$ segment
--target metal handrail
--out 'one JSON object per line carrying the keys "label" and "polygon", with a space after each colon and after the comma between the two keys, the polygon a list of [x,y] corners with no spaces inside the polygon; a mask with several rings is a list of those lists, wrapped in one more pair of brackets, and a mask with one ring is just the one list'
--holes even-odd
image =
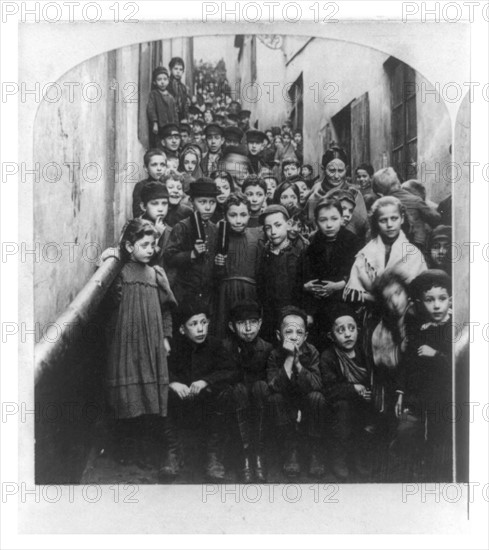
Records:
{"label": "metal handrail", "polygon": [[54,340],[49,340],[45,338],[35,346],[34,373],[35,385],[39,382],[42,377],[54,364],[58,364],[65,358],[70,347],[83,328],[93,316],[110,286],[122,268],[123,263],[114,257],[109,257],[102,264],[62,314],[56,319],[55,324],[59,329],[59,337]]}

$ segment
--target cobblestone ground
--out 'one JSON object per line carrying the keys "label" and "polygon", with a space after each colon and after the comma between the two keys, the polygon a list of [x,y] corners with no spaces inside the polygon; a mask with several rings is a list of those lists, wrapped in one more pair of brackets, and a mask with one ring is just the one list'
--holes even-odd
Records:
{"label": "cobblestone ground", "polygon": [[[158,478],[159,462],[165,451],[155,444],[148,441],[139,447],[139,453],[117,453],[108,445],[98,444],[93,447],[91,455],[81,481],[84,484],[157,484],[164,483]],[[329,467],[331,460],[326,448],[324,454],[325,474],[320,480],[307,475],[309,454],[305,448],[301,452],[302,474],[295,478],[287,478],[282,471],[282,455],[278,441],[272,437],[269,442],[269,449],[267,455],[268,483],[340,483]],[[173,484],[200,484],[208,482],[204,476],[205,454],[198,441],[195,432],[184,430],[181,437],[184,451],[185,463],[180,475]],[[229,437],[223,446],[223,460],[226,470],[226,484],[239,483],[239,460]],[[373,455],[371,462],[371,475],[360,477],[352,467],[347,483],[375,483],[386,481],[378,453]]]}

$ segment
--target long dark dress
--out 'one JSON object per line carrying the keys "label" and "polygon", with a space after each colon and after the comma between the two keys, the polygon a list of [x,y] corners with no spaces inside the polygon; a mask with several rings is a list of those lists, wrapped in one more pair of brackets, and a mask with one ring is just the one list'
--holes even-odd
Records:
{"label": "long dark dress", "polygon": [[163,338],[172,336],[172,322],[169,306],[175,301],[164,272],[159,266],[154,267],[130,261],[125,265],[110,290],[109,298],[118,308],[114,313],[110,323],[111,340],[105,380],[108,392],[108,401],[117,419],[131,418],[146,414],[155,414],[166,417],[167,412],[169,379],[166,352],[163,346]]}
{"label": "long dark dress", "polygon": [[248,228],[242,233],[229,232],[229,245],[225,268],[222,274],[216,298],[215,317],[213,333],[219,338],[223,338],[228,335],[227,326],[229,319],[229,311],[235,302],[245,299],[257,300],[256,287],[256,271],[262,245],[260,238],[261,230]]}

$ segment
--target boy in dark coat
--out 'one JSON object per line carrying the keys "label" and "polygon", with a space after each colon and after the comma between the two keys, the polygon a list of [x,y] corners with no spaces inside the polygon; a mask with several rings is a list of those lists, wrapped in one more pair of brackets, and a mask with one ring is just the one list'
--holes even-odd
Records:
{"label": "boy in dark coat", "polygon": [[141,208],[141,190],[148,184],[154,182],[159,182],[166,172],[167,166],[167,159],[165,153],[160,149],[150,149],[145,154],[143,158],[144,168],[148,175],[146,179],[139,181],[135,186],[133,190],[132,201],[132,207],[133,217],[139,217],[143,214],[143,210]]}
{"label": "boy in dark coat", "polygon": [[171,74],[168,89],[169,93],[175,98],[179,120],[187,119],[189,102],[188,91],[186,85],[182,83],[182,77],[185,70],[185,64],[182,58],[178,57],[175,57],[170,60],[169,66]]}
{"label": "boy in dark coat", "polygon": [[267,377],[270,394],[269,401],[272,421],[278,432],[280,440],[284,442],[286,454],[283,469],[285,474],[292,477],[300,474],[298,455],[297,419],[300,410],[301,423],[305,424],[305,430],[312,445],[309,474],[320,478],[324,472],[324,466],[320,456],[320,444],[324,431],[326,416],[326,403],[321,391],[321,380],[319,368],[319,353],[313,346],[307,343],[307,316],[303,311],[293,306],[289,306],[282,309],[278,318],[276,336],[279,342],[276,348],[270,354],[267,365]]}
{"label": "boy in dark coat", "polygon": [[177,315],[179,327],[169,359],[169,396],[168,419],[164,433],[169,443],[167,455],[160,472],[161,477],[172,478],[178,475],[182,462],[182,458],[177,425],[187,424],[192,427],[198,426],[205,439],[207,450],[206,476],[212,481],[223,481],[225,474],[224,468],[219,458],[219,444],[223,429],[223,414],[232,412],[235,408],[233,396],[233,385],[238,381],[238,374],[233,361],[220,341],[208,335],[209,313],[206,305],[199,300],[183,302],[179,307]]}
{"label": "boy in dark coat", "polygon": [[[173,290],[179,302],[188,299],[199,299],[208,304],[211,300],[214,281],[215,252],[216,248],[217,228],[210,220],[215,210],[217,202],[216,197],[219,193],[215,183],[207,178],[200,178],[190,184],[190,195],[195,211],[194,215],[181,221],[174,226],[167,249],[164,254],[164,259],[169,268],[176,268],[177,274]],[[196,221],[197,212],[200,217],[202,226],[200,230],[204,232],[199,237],[199,227]]]}
{"label": "boy in dark coat", "polygon": [[285,207],[280,205],[272,205],[267,207],[259,218],[259,222],[263,227],[268,242],[264,247],[257,272],[257,291],[259,300],[263,306],[263,321],[262,334],[265,339],[271,341],[274,337],[280,310],[284,307],[293,303],[293,295],[296,283],[298,264],[302,249],[288,240],[287,232],[290,228],[289,215]]}
{"label": "boy in dark coat", "polygon": [[410,285],[411,294],[419,311],[417,327],[413,330],[408,339],[407,350],[399,369],[398,398],[395,410],[399,423],[396,440],[392,446],[415,458],[421,448],[428,474],[436,478],[429,481],[449,481],[451,477],[451,432],[453,424],[449,412],[444,412],[452,403],[452,352],[451,279],[447,273],[438,269],[430,269],[415,278]]}
{"label": "boy in dark coat", "polygon": [[254,464],[250,467],[249,456],[245,456],[242,474],[245,482],[251,482],[251,470],[254,470],[255,478],[258,483],[266,482],[264,461],[266,416],[265,417],[268,393],[267,376],[266,370],[268,358],[273,346],[258,336],[262,323],[260,306],[252,300],[244,300],[235,304],[230,311],[229,327],[233,336],[224,341],[224,346],[237,363],[239,374],[239,389],[245,396],[246,408],[238,412],[238,422],[242,439],[247,442],[245,448],[253,444],[254,458]]}
{"label": "boy in dark coat", "polygon": [[201,163],[201,168],[204,175],[208,176],[217,169],[219,163],[222,158],[222,147],[224,143],[224,133],[222,128],[217,124],[212,123],[207,125],[204,132],[208,151],[203,157]]}
{"label": "boy in dark coat", "polygon": [[169,77],[167,69],[163,67],[157,67],[153,72],[152,78],[153,88],[149,95],[147,107],[147,116],[149,125],[150,145],[154,147],[158,145],[158,134],[160,129],[166,124],[179,122],[176,102],[173,96],[168,92],[169,81]]}

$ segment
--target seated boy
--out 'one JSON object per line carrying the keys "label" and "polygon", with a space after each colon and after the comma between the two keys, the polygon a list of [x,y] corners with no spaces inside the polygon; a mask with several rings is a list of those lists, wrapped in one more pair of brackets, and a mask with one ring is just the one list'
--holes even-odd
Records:
{"label": "seated boy", "polygon": [[237,382],[237,371],[231,358],[220,341],[208,335],[209,317],[207,306],[198,300],[182,302],[177,311],[178,334],[174,337],[171,353],[168,358],[169,376],[169,394],[168,417],[165,427],[165,434],[168,445],[167,454],[159,474],[165,478],[173,478],[178,475],[183,461],[178,431],[179,426],[193,427],[197,426],[205,441],[207,453],[206,476],[210,481],[223,481],[225,474],[224,467],[219,457],[220,449],[220,441],[223,431],[223,415],[234,410],[232,385]]}
{"label": "seated boy", "polygon": [[193,209],[189,206],[185,204],[186,195],[184,194],[183,187],[184,176],[176,171],[171,171],[162,178],[161,182],[166,185],[169,195],[169,209],[166,220],[167,226],[174,227],[179,222],[193,214]]}
{"label": "seated boy", "polygon": [[136,183],[133,191],[132,204],[133,218],[140,217],[143,213],[143,212],[140,206],[141,200],[141,191],[145,185],[151,182],[158,182],[165,174],[167,170],[167,159],[165,153],[159,149],[150,149],[145,154],[143,158],[144,168],[148,176],[147,178]]}
{"label": "seated boy", "polygon": [[276,336],[279,345],[271,352],[267,365],[267,377],[270,393],[269,401],[272,421],[278,432],[278,436],[285,446],[286,456],[283,466],[284,473],[289,476],[298,476],[301,470],[298,458],[298,447],[297,420],[299,411],[308,437],[312,443],[309,472],[310,475],[319,477],[325,472],[320,453],[320,440],[323,436],[326,403],[321,391],[321,382],[318,351],[311,345],[307,343],[307,317],[305,312],[293,306],[288,306],[282,309],[278,318]]}
{"label": "seated boy", "polygon": [[320,368],[323,386],[323,392],[335,415],[334,430],[334,442],[333,471],[339,479],[344,480],[349,474],[347,459],[352,459],[359,474],[368,474],[368,469],[364,462],[368,454],[371,427],[374,423],[375,412],[371,402],[370,375],[366,359],[358,343],[358,329],[354,311],[348,305],[340,303],[331,307],[328,316],[328,327],[325,327],[331,344],[320,356]]}
{"label": "seated boy", "polygon": [[[410,334],[405,355],[399,369],[398,398],[395,409],[399,422],[397,435],[392,447],[413,458],[420,458],[425,461],[426,471],[432,481],[449,481],[451,477],[451,432],[453,424],[449,414],[442,414],[452,403],[452,355],[451,278],[443,270],[429,269],[411,281],[410,290],[418,311],[418,327]],[[435,460],[435,451],[439,452],[439,460]],[[417,451],[421,451],[421,457],[417,456]]]}
{"label": "seated boy", "polygon": [[254,300],[243,300],[235,304],[230,311],[229,327],[233,336],[224,341],[224,345],[237,364],[239,372],[240,382],[237,388],[244,397],[245,408],[237,411],[240,431],[245,450],[252,444],[254,455],[253,467],[249,466],[249,453],[246,454],[242,473],[244,482],[251,482],[251,469],[254,469],[255,479],[258,483],[266,483],[266,478],[264,461],[265,447],[266,408],[268,391],[266,368],[268,358],[273,346],[258,336],[262,322],[261,308]]}
{"label": "seated boy", "polygon": [[[190,184],[189,194],[195,211],[193,215],[177,223],[174,227],[167,247],[164,253],[164,259],[168,267],[176,269],[177,274],[173,290],[179,302],[185,299],[199,299],[208,304],[210,303],[214,282],[215,253],[217,234],[217,227],[210,220],[216,208],[217,203],[216,198],[219,192],[214,181],[208,178],[200,178]],[[200,218],[202,235],[199,235],[199,228],[196,223],[197,212]]]}
{"label": "seated boy", "polygon": [[288,232],[290,228],[289,215],[285,207],[280,205],[271,205],[266,208],[260,216],[259,221],[263,226],[267,241],[263,249],[258,268],[256,280],[259,300],[263,306],[263,323],[262,334],[265,339],[271,341],[274,336],[280,311],[284,307],[294,302],[293,297],[298,267],[298,263],[302,248],[296,243],[291,243],[288,238]]}
{"label": "seated boy", "polygon": [[250,216],[248,224],[248,227],[252,228],[260,226],[259,219],[261,213],[264,206],[267,193],[267,185],[264,180],[254,175],[247,177],[243,183],[242,187],[242,191],[247,197],[250,203]]}

